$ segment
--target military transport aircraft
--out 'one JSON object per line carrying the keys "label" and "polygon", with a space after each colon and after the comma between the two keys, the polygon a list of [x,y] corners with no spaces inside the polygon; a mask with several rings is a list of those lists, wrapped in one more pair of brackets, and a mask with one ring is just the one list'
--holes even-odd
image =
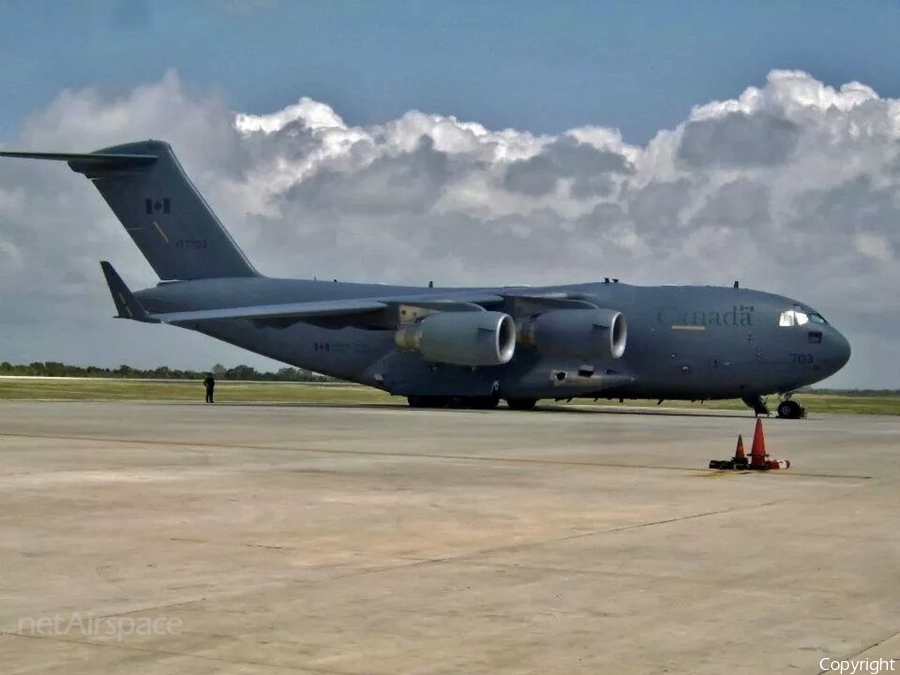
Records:
{"label": "military transport aircraft", "polygon": [[132,293],[108,262],[100,262],[120,318],[185,327],[280,361],[405,396],[412,407],[494,408],[502,398],[512,410],[531,410],[540,399],[606,398],[698,400],[740,398],[758,414],[769,414],[764,395],[778,394],[777,415],[794,419],[804,411],[790,393],[838,372],[850,358],[849,341],[816,311],[798,300],[738,287],[688,286],[638,287],[612,280],[564,286],[479,288],[423,288],[264,277],[253,267],[188,178],[167,142],[149,140],[110,147],[89,154],[0,152],[0,156],[66,161],[71,169],[90,178],[162,281],[157,286]]}

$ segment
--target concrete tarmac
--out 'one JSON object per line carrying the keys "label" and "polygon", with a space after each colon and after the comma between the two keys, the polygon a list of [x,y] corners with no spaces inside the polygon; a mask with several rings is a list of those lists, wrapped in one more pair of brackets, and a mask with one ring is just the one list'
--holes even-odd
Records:
{"label": "concrete tarmac", "polygon": [[316,673],[336,675],[415,673],[820,673],[822,660],[900,658],[899,418],[822,416],[800,421],[766,421],[768,452],[795,465],[767,475],[705,471],[709,459],[730,457],[739,432],[748,444],[755,422],[749,413],[649,414],[574,407],[566,411],[430,411],[402,407],[4,402],[0,404],[0,673]]}

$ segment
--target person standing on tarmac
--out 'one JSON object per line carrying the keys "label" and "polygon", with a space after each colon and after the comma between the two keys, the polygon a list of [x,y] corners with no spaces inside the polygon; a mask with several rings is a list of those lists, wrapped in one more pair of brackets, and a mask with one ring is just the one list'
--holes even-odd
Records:
{"label": "person standing on tarmac", "polygon": [[206,397],[205,399],[206,403],[214,403],[214,396],[215,380],[212,374],[213,373],[209,373],[203,382],[205,386],[206,392]]}

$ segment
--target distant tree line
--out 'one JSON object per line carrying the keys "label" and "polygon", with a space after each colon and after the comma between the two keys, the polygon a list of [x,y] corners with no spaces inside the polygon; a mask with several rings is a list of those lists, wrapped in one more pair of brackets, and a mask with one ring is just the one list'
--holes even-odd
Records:
{"label": "distant tree line", "polygon": [[815,394],[832,395],[873,397],[880,396],[892,396],[900,394],[900,389],[843,389],[825,388],[805,387],[797,393],[807,392]]}
{"label": "distant tree line", "polygon": [[0,364],[0,375],[72,377],[125,378],[144,379],[203,380],[210,371],[216,379],[223,380],[275,381],[282,382],[315,382],[328,381],[332,379],[308,370],[290,367],[284,367],[274,372],[261,372],[250,366],[240,365],[230,368],[217,364],[210,369],[201,371],[169,368],[165,366],[149,369],[142,369],[124,365],[114,368],[108,368],[96,366],[79,366],[56,362],[33,362],[29,364],[12,364],[3,360]]}
{"label": "distant tree line", "polygon": [[[57,377],[82,377],[183,380],[203,380],[210,371],[217,380],[232,380],[286,382],[318,382],[335,381],[331,378],[305,369],[290,367],[283,367],[276,371],[258,371],[251,366],[243,365],[228,368],[218,363],[208,370],[197,370],[175,369],[165,366],[149,369],[136,368],[123,364],[116,368],[108,368],[96,366],[79,366],[50,361],[46,362],[33,362],[29,364],[12,364],[4,360],[0,365],[0,376],[5,375]],[[836,389],[804,387],[799,393],[807,392],[811,393],[862,396],[885,396],[900,394],[900,390],[880,389]]]}

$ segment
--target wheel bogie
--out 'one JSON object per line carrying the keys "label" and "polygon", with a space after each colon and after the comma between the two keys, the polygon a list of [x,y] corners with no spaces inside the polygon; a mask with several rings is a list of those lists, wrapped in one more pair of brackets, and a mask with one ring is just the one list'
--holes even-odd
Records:
{"label": "wheel bogie", "polygon": [[419,408],[443,408],[448,407],[450,401],[449,397],[424,395],[407,396],[407,401],[410,407]]}
{"label": "wheel bogie", "polygon": [[510,398],[506,400],[508,406],[511,410],[526,411],[534,409],[539,399],[521,398]]}
{"label": "wheel bogie", "polygon": [[407,397],[407,401],[410,407],[419,408],[431,408],[431,409],[442,408],[486,410],[496,408],[499,403],[499,397],[491,395],[489,396],[445,396],[423,395],[413,395]]}
{"label": "wheel bogie", "polygon": [[477,396],[473,397],[465,397],[461,398],[461,407],[478,410],[488,410],[496,408],[499,403],[499,397],[495,396]]}

